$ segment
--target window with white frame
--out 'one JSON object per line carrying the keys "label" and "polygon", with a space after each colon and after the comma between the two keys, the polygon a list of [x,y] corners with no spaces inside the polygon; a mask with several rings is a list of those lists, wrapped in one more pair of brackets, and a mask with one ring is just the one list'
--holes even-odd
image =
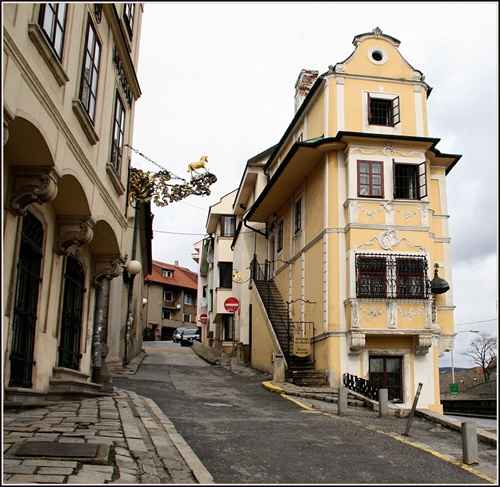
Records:
{"label": "window with white frame", "polygon": [[172,319],[172,314],[170,310],[163,308],[162,313],[162,319]]}
{"label": "window with white frame", "polygon": [[166,301],[173,301],[174,297],[172,292],[168,290],[164,289],[163,292],[163,299]]}
{"label": "window with white frame", "polygon": [[426,299],[430,297],[430,282],[427,276],[428,263],[425,256],[421,256],[386,254],[357,254],[355,259],[356,273],[356,297],[361,298],[405,299],[403,298]]}
{"label": "window with white frame", "polygon": [[193,297],[191,295],[187,294],[185,294],[184,299],[184,304],[188,305],[192,305],[193,303]]}
{"label": "window with white frame", "polygon": [[368,121],[369,125],[375,125],[393,127],[400,123],[400,117],[399,96],[395,95],[389,97],[380,95],[381,94],[368,93]]}
{"label": "window with white frame", "polygon": [[225,215],[221,216],[221,236],[228,237],[234,237],[235,233],[235,216],[233,215]]}
{"label": "window with white frame", "polygon": [[172,278],[173,276],[173,271],[168,269],[164,269],[166,268],[162,269],[162,276],[165,277]]}
{"label": "window with white frame", "polygon": [[383,187],[383,163],[379,161],[360,161],[358,163],[358,197],[374,197],[383,198],[384,194]]}
{"label": "window with white frame", "polygon": [[393,160],[394,170],[394,199],[406,199],[419,200],[427,196],[426,175],[426,163],[424,162],[417,164],[399,163]]}
{"label": "window with white frame", "polygon": [[191,322],[191,314],[184,313],[183,315],[183,319],[182,321],[186,323],[189,322]]}

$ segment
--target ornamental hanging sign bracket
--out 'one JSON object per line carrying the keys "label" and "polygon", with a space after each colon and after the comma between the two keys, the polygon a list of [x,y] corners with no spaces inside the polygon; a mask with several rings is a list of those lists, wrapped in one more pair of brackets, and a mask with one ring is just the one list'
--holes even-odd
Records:
{"label": "ornamental hanging sign bracket", "polygon": [[[145,203],[150,203],[152,200],[155,205],[162,207],[166,206],[170,203],[180,201],[191,195],[206,196],[211,195],[210,186],[217,181],[216,175],[210,173],[206,166],[208,160],[208,156],[202,156],[199,161],[188,164],[187,170],[190,174],[190,180],[175,175],[129,145],[124,145],[160,168],[162,169],[155,173],[130,167],[129,190],[128,196],[130,204],[134,202]],[[177,180],[182,182],[175,184],[171,183],[172,180]],[[196,172],[200,169],[204,169],[204,173]]]}

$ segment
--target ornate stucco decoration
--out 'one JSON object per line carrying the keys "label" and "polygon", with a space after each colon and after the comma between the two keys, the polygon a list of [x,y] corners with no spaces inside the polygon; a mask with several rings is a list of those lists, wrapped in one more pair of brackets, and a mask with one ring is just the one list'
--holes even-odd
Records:
{"label": "ornate stucco decoration", "polygon": [[422,206],[417,208],[412,212],[402,212],[396,205],[395,210],[403,216],[404,216],[407,221],[412,217],[422,211]]}
{"label": "ornate stucco decoration", "polygon": [[353,208],[355,213],[359,210],[360,210],[364,213],[372,220],[376,215],[384,210],[383,208],[379,208],[378,210],[374,211],[373,212],[366,209],[357,202],[353,202],[354,204],[354,208]]}
{"label": "ornate stucco decoration", "polygon": [[359,309],[368,316],[371,317],[372,321],[374,321],[376,317],[382,315],[387,309],[387,304],[384,305],[381,309],[377,309],[372,305],[370,309],[368,310],[363,308],[363,307],[360,303],[359,308]]}
{"label": "ornate stucco decoration", "polygon": [[454,341],[455,339],[453,334],[450,335],[446,334],[442,334],[439,338],[439,352],[438,352],[440,357],[444,355],[444,353],[450,351],[454,349]]}
{"label": "ornate stucco decoration", "polygon": [[359,304],[357,301],[353,301],[351,305],[351,328],[358,328],[360,327],[359,318]]}
{"label": "ornate stucco decoration", "polygon": [[396,303],[394,302],[389,302],[388,305],[388,328],[391,329],[397,329],[397,312]]}
{"label": "ornate stucco decoration", "polygon": [[347,66],[343,63],[339,63],[335,65],[335,72],[338,73],[345,73],[346,67]]}
{"label": "ornate stucco decoration", "polygon": [[60,255],[66,255],[70,247],[73,246],[79,247],[90,242],[93,237],[93,228],[95,224],[95,220],[91,217],[85,217],[65,216],[63,217],[58,217],[56,224],[56,235],[55,252]]}
{"label": "ornate stucco decoration", "polygon": [[14,168],[14,188],[9,209],[13,213],[17,215],[22,215],[26,213],[26,208],[29,204],[36,203],[41,204],[52,201],[57,195],[57,183],[61,176],[60,172],[53,166],[47,167],[30,167]]}
{"label": "ornate stucco decoration", "polygon": [[348,156],[358,153],[364,155],[372,155],[378,153],[380,153],[388,157],[396,155],[403,157],[419,157],[424,160],[420,162],[426,161],[425,154],[423,151],[417,150],[406,151],[401,149],[395,149],[391,143],[387,142],[383,148],[374,147],[354,146],[350,146],[348,152]]}
{"label": "ornate stucco decoration", "polygon": [[[131,149],[154,164],[162,168],[159,172],[155,173],[134,168],[130,169],[129,194],[129,200],[131,204],[135,201],[138,202],[149,202],[153,201],[156,205],[161,207],[166,206],[170,203],[179,201],[191,195],[205,196],[211,194],[209,187],[217,181],[216,176],[208,171],[205,164],[208,160],[207,156],[202,156],[199,162],[188,164],[188,172],[190,172],[190,179],[189,181],[176,175],[165,169],[135,149],[127,145]],[[176,184],[172,184],[171,180],[178,180],[183,182]],[[199,169],[204,169],[205,173],[201,174],[196,172]]]}
{"label": "ornate stucco decoration", "polygon": [[429,350],[432,345],[432,335],[428,334],[421,334],[414,337],[414,353],[417,355],[423,355],[427,354]]}
{"label": "ornate stucco decoration", "polygon": [[369,242],[365,243],[359,243],[355,245],[354,250],[356,252],[365,249],[365,247],[373,246],[376,240],[377,240],[381,248],[385,250],[393,250],[393,248],[398,246],[403,241],[409,246],[419,249],[423,252],[426,252],[425,248],[419,245],[415,245],[410,242],[406,237],[400,238],[398,237],[398,233],[396,229],[389,228],[384,231],[377,237],[372,238]]}
{"label": "ornate stucco decoration", "polygon": [[403,309],[398,305],[397,306],[397,310],[411,322],[414,317],[418,316],[424,312],[425,311],[425,307],[423,305],[420,309],[416,310],[413,310],[413,308],[409,308],[408,311],[407,311]]}
{"label": "ornate stucco decoration", "polygon": [[351,354],[360,354],[366,343],[366,337],[364,332],[350,330],[348,333],[348,337],[349,349]]}
{"label": "ornate stucco decoration", "polygon": [[112,279],[118,277],[122,274],[122,267],[126,261],[125,257],[118,255],[98,255],[97,258],[93,259],[93,267],[92,284],[96,286],[104,279]]}

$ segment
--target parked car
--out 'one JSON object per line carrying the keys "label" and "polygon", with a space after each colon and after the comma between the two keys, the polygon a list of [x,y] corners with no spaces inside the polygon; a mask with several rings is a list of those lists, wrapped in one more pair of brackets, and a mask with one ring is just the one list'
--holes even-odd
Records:
{"label": "parked car", "polygon": [[201,337],[200,333],[198,329],[185,329],[182,333],[181,339],[180,340],[181,346],[192,346],[194,340],[201,341]]}
{"label": "parked car", "polygon": [[175,343],[179,343],[181,339],[183,331],[186,330],[186,327],[180,327],[176,329],[173,334],[173,342]]}

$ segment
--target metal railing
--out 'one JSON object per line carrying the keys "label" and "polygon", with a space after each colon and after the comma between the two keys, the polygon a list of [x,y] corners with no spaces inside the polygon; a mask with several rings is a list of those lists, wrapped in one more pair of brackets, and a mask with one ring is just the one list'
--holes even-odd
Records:
{"label": "metal railing", "polygon": [[348,373],[344,373],[343,378],[343,384],[349,389],[355,392],[357,392],[371,399],[378,401],[378,393],[379,387],[372,384],[368,381],[364,379]]}

